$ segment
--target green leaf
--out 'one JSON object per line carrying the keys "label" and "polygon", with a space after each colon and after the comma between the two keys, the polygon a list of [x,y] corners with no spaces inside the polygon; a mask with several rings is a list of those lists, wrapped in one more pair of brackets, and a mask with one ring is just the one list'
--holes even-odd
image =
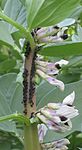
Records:
{"label": "green leaf", "polygon": [[16,138],[18,137],[14,135],[14,134],[3,131],[0,131],[0,149],[3,150],[23,150],[23,145],[20,139]]}
{"label": "green leaf", "polygon": [[0,6],[3,10],[5,4],[7,0],[0,0]]}
{"label": "green leaf", "polygon": [[75,101],[74,104],[79,111],[79,116],[78,116],[72,120],[73,124],[73,127],[71,131],[64,133],[61,134],[53,132],[54,131],[48,131],[48,133],[45,138],[45,142],[46,141],[48,142],[53,140],[56,139],[62,138],[66,136],[75,131],[81,131],[82,129],[82,106],[81,108],[82,104],[81,106],[82,102],[82,81],[77,81],[79,82],[72,83],[65,85],[65,90],[66,91],[62,92],[57,88],[53,86],[48,84],[49,83],[43,82],[37,89],[37,109],[38,109],[44,106],[50,102],[58,102],[62,101],[65,97],[73,91],[75,91],[76,95]]}
{"label": "green leaf", "polygon": [[[0,90],[0,116],[8,115],[12,113],[12,112],[4,96],[1,92]],[[0,123],[0,130],[4,130],[10,132],[15,132],[16,128],[14,122],[11,122],[7,121],[3,123]],[[5,106],[6,106],[6,107],[5,108]]]}
{"label": "green leaf", "polygon": [[4,60],[8,59],[8,56],[4,54],[1,52],[0,53],[0,62],[4,61]]}
{"label": "green leaf", "polygon": [[76,8],[70,17],[73,18],[78,19],[79,18],[82,11],[82,6],[80,4],[80,6]]}
{"label": "green leaf", "polygon": [[76,56],[78,57],[74,57],[70,59],[68,65],[64,66],[69,69],[69,67],[82,67],[82,56]]}
{"label": "green leaf", "polygon": [[0,63],[0,72],[1,74],[9,72],[11,69],[12,71],[12,67],[13,69],[16,65],[16,60],[14,59],[8,59]]}
{"label": "green leaf", "polygon": [[30,29],[38,27],[47,26],[53,25],[58,23],[63,20],[70,15],[79,4],[79,0],[78,1],[76,0],[70,0],[72,1],[64,0],[26,0],[27,8],[27,18],[28,26]]}
{"label": "green leaf", "polygon": [[75,19],[71,18],[68,18],[57,24],[58,26],[58,27],[62,28],[63,27],[70,26],[75,23]]}
{"label": "green leaf", "polygon": [[[23,95],[22,90],[22,85],[17,83],[16,82],[17,74],[13,73],[10,73],[6,74],[0,77],[0,90],[4,96],[6,100],[9,105],[11,110],[12,110],[13,113],[17,111],[19,112],[23,112],[23,107],[21,103],[23,98],[22,99]],[[20,105],[17,105],[18,104]]]}
{"label": "green leaf", "polygon": [[[67,73],[65,73],[64,72],[60,74],[57,76],[57,79],[58,79],[64,82],[64,84],[72,83],[72,82],[75,82],[80,80],[81,73],[82,71],[79,72],[74,72],[72,71],[72,68],[70,69],[70,72],[68,70]],[[72,72],[70,73],[70,72]]]}
{"label": "green leaf", "polygon": [[[23,26],[26,27],[26,12],[24,7],[20,2],[19,0],[12,0],[14,1],[10,0],[7,0],[7,1],[4,8],[4,14],[5,14],[12,19]],[[11,34],[12,33],[14,32],[17,31],[17,29],[11,25],[9,24],[7,24],[8,28]]]}
{"label": "green leaf", "polygon": [[13,46],[14,46],[14,42],[11,35],[10,34],[10,33],[5,23],[0,21],[0,41],[2,41],[7,44]]}
{"label": "green leaf", "polygon": [[24,5],[25,5],[25,1],[27,0],[20,0],[20,2]]}
{"label": "green leaf", "polygon": [[[0,77],[0,116],[4,116],[9,115],[17,111],[18,112],[23,112],[23,105],[21,103],[23,94],[22,93],[22,88],[21,84],[17,84],[16,81],[17,74],[11,73],[9,74],[7,74]],[[10,121],[7,121],[3,123],[0,123],[0,129],[3,130],[11,132],[17,132],[16,130],[16,126],[14,122]],[[20,93],[20,95],[18,94]],[[14,104],[13,102],[14,100]],[[19,91],[20,89],[20,92]]]}
{"label": "green leaf", "polygon": [[[20,84],[18,84],[15,89],[14,92],[13,97],[12,95],[12,100],[10,105],[12,112],[17,112],[15,111],[22,112],[23,112],[23,107],[22,109],[21,104],[20,105],[21,102],[22,104],[23,97],[22,99],[23,95],[22,97],[23,93],[22,90],[23,92],[23,90],[21,86],[18,85]],[[18,99],[19,101],[20,99],[20,103],[19,102]]]}
{"label": "green leaf", "polygon": [[50,44],[46,46],[44,46],[40,52],[40,54],[47,56],[54,56],[52,57],[56,56],[54,57],[68,56],[77,55],[82,54],[82,42],[76,42],[78,43],[72,42],[74,43],[70,42],[65,42],[61,43],[58,44],[56,43],[54,44]]}
{"label": "green leaf", "polygon": [[75,132],[71,134],[67,137],[70,141],[70,145],[68,145],[68,148],[71,150],[77,150],[77,146],[78,148],[81,147],[82,147],[82,133],[78,131]]}

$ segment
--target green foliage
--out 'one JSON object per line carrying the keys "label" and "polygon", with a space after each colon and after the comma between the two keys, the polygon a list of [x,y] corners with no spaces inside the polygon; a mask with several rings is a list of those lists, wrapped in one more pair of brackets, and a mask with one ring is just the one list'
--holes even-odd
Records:
{"label": "green foliage", "polygon": [[79,4],[79,1],[75,0],[68,1],[66,0],[41,0],[43,1],[37,0],[26,0],[27,8],[26,6],[27,10],[27,17],[28,27],[31,29],[44,26],[48,26],[53,25],[58,23],[70,15],[73,11]]}
{"label": "green foliage", "polygon": [[[82,101],[82,44],[82,7],[80,4],[80,0],[70,0],[72,1],[64,0],[0,0],[0,6],[3,11],[0,11],[0,69],[0,125],[0,150],[23,150],[24,147],[22,139],[23,135],[23,124],[12,118],[12,116],[17,113],[23,113],[23,107],[22,103],[23,95],[22,85],[16,82],[17,77],[17,73],[20,73],[20,67],[22,67],[23,59],[21,48],[19,43],[19,39],[24,38],[28,39],[30,42],[34,42],[31,36],[30,31],[35,28],[40,27],[44,27],[57,24],[62,28],[64,26],[70,26],[68,30],[70,34],[71,24],[73,24],[74,28],[73,32],[70,35],[70,40],[61,43],[49,44],[45,45],[45,44],[41,45],[41,49],[38,53],[45,56],[45,59],[49,60],[51,56],[51,60],[56,60],[57,58],[61,59],[63,58],[69,60],[69,64],[66,66],[64,66],[57,77],[57,78],[62,80],[66,84],[64,92],[59,91],[59,89],[51,85],[44,81],[41,82],[37,75],[36,77],[36,81],[38,84],[36,92],[37,98],[37,110],[50,102],[57,102],[62,101],[65,96],[66,96],[74,90],[76,94],[75,105],[78,108],[80,115],[73,120],[73,129],[70,131],[62,134],[56,133],[52,131],[48,131],[48,132],[44,140],[48,142],[52,140],[62,138],[67,136],[71,143],[69,146],[69,150],[77,150],[82,148],[82,107],[81,109]],[[70,17],[70,20],[68,21],[67,17]],[[12,120],[8,121],[10,116]],[[2,123],[3,120],[7,120],[6,121]],[[61,24],[61,20],[63,23]],[[20,116],[18,119],[20,120]],[[76,20],[72,19],[75,18]],[[74,23],[71,22],[74,21]],[[72,36],[72,41],[71,39]]]}
{"label": "green foliage", "polygon": [[[8,0],[7,1],[4,8],[4,13],[9,17],[18,23],[24,26],[25,28],[26,26],[26,12],[24,7],[20,2],[19,0],[13,0],[15,1]],[[9,24],[5,24],[7,25],[10,32],[11,33],[15,32],[16,31],[18,30],[11,25]]]}
{"label": "green foliage", "polygon": [[71,144],[69,145],[69,149],[71,150],[75,149],[73,150],[77,150],[77,147],[82,147],[82,133],[78,131],[77,131],[73,133],[68,136],[68,140],[69,139]]}
{"label": "green foliage", "polygon": [[[0,116],[4,116],[17,112],[15,111],[22,112],[23,108],[22,103],[21,105],[22,97],[22,89],[21,85],[16,83],[16,78],[17,76],[14,72],[13,74],[9,74],[1,76],[0,79]],[[14,122],[10,122],[8,121],[0,124],[0,129],[5,131],[12,132],[16,132],[16,126]]]}
{"label": "green foliage", "polygon": [[0,131],[0,146],[1,150],[23,150],[23,146],[21,140],[16,137],[16,135],[14,135],[14,134],[3,131]]}
{"label": "green foliage", "polygon": [[[14,42],[11,35],[10,36],[10,32],[9,32],[7,27],[4,22],[0,22],[0,40],[1,42],[0,43],[3,42],[6,44],[8,44],[12,46],[14,46]],[[4,30],[3,31],[3,29],[4,29]]]}
{"label": "green foliage", "polygon": [[47,46],[42,47],[42,51],[39,53],[46,56],[53,56],[58,57],[65,56],[63,57],[68,56],[77,55],[82,54],[82,42],[73,42],[75,43],[71,42],[64,42],[60,44],[59,43],[51,44],[45,45]]}

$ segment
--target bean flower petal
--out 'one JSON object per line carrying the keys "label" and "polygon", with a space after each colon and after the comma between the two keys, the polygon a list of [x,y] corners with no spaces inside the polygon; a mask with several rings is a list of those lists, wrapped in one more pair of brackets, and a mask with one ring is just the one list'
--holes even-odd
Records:
{"label": "bean flower petal", "polygon": [[74,101],[75,97],[75,92],[74,91],[63,100],[63,104],[70,105],[72,105]]}
{"label": "bean flower petal", "polygon": [[48,76],[46,79],[49,83],[56,86],[60,88],[61,91],[65,90],[64,89],[64,83],[63,82],[52,77]]}
{"label": "bean flower petal", "polygon": [[42,124],[38,124],[38,130],[39,142],[42,143],[45,135],[46,135],[46,133],[48,129],[46,126],[47,125]]}
{"label": "bean flower petal", "polygon": [[41,146],[43,150],[67,150],[67,148],[68,150],[67,145],[70,144],[69,140],[65,138],[63,139],[57,140],[52,142],[46,143],[42,143]]}
{"label": "bean flower petal", "polygon": [[[75,117],[79,114],[77,108],[76,110],[75,106],[73,106],[68,103],[70,99],[71,96],[71,101],[73,102],[75,97],[74,94],[74,92],[73,92],[70,94],[64,99],[65,101],[64,101],[65,103],[61,102],[63,103],[50,103],[48,104],[44,107],[39,110],[35,115],[35,116],[39,118],[39,120],[45,124],[50,130],[53,130],[57,132],[65,132],[66,130],[70,130],[72,128],[72,124],[71,119]],[[67,99],[67,103],[66,103],[66,99]]]}

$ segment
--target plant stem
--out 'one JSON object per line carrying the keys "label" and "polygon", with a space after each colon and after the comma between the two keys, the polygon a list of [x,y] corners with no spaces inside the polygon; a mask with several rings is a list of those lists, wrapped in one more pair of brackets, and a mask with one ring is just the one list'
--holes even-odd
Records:
{"label": "plant stem", "polygon": [[24,139],[25,150],[41,150],[38,138],[37,126],[38,125],[34,124],[30,126],[29,127],[25,126],[24,135],[25,141]]}
{"label": "plant stem", "polygon": [[[34,78],[35,72],[35,65],[36,51],[35,44],[34,46],[32,38],[29,38],[30,42],[27,43],[27,48],[26,48],[27,50],[25,54],[25,60],[24,69],[23,78],[24,76],[23,85],[23,97],[24,109],[24,113],[28,118],[32,117],[32,115],[36,110],[36,103],[35,88]],[[35,123],[36,124],[31,124],[29,127],[25,125],[24,130],[24,146],[25,150],[41,150],[39,142],[38,135],[37,124]],[[29,37],[31,37],[30,35]]]}
{"label": "plant stem", "polygon": [[16,120],[22,123],[24,123],[28,126],[30,126],[30,123],[29,118],[27,118],[21,114],[16,114],[18,113],[9,115],[1,117],[0,118],[0,122],[3,122],[9,120]]}

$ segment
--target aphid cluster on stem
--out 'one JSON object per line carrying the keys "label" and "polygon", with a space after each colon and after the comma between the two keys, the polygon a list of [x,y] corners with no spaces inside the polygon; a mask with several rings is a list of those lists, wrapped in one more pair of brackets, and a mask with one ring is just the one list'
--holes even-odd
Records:
{"label": "aphid cluster on stem", "polygon": [[30,79],[30,84],[29,97],[29,102],[31,107],[33,107],[34,103],[33,101],[33,97],[35,92],[35,83],[34,79],[35,73],[35,64],[36,56],[36,52],[35,50],[34,56],[32,62],[31,72]]}
{"label": "aphid cluster on stem", "polygon": [[28,57],[31,51],[31,49],[29,41],[26,41],[24,45],[25,53],[25,57]]}
{"label": "aphid cluster on stem", "polygon": [[27,108],[28,102],[32,108],[34,106],[34,102],[33,98],[35,91],[35,84],[34,80],[35,72],[35,65],[36,53],[37,49],[36,47],[34,51],[31,50],[31,48],[30,43],[29,42],[25,43],[24,49],[25,48],[26,48],[25,53],[25,63],[24,67],[23,80],[23,97],[24,111],[25,116],[27,113]]}
{"label": "aphid cluster on stem", "polygon": [[[24,107],[24,111],[23,111],[26,116],[27,112],[27,106],[28,96],[29,98],[28,93],[29,95],[28,88],[28,81],[29,83],[28,78],[29,72],[28,71],[28,67],[27,69],[25,65],[23,75],[23,101]],[[24,46],[25,52],[25,57],[27,60],[29,56],[31,51],[30,43],[26,41],[25,42]]]}
{"label": "aphid cluster on stem", "polygon": [[27,101],[28,87],[28,83],[27,79],[28,73],[28,71],[25,67],[23,74],[23,97],[24,111],[25,116],[27,113]]}

